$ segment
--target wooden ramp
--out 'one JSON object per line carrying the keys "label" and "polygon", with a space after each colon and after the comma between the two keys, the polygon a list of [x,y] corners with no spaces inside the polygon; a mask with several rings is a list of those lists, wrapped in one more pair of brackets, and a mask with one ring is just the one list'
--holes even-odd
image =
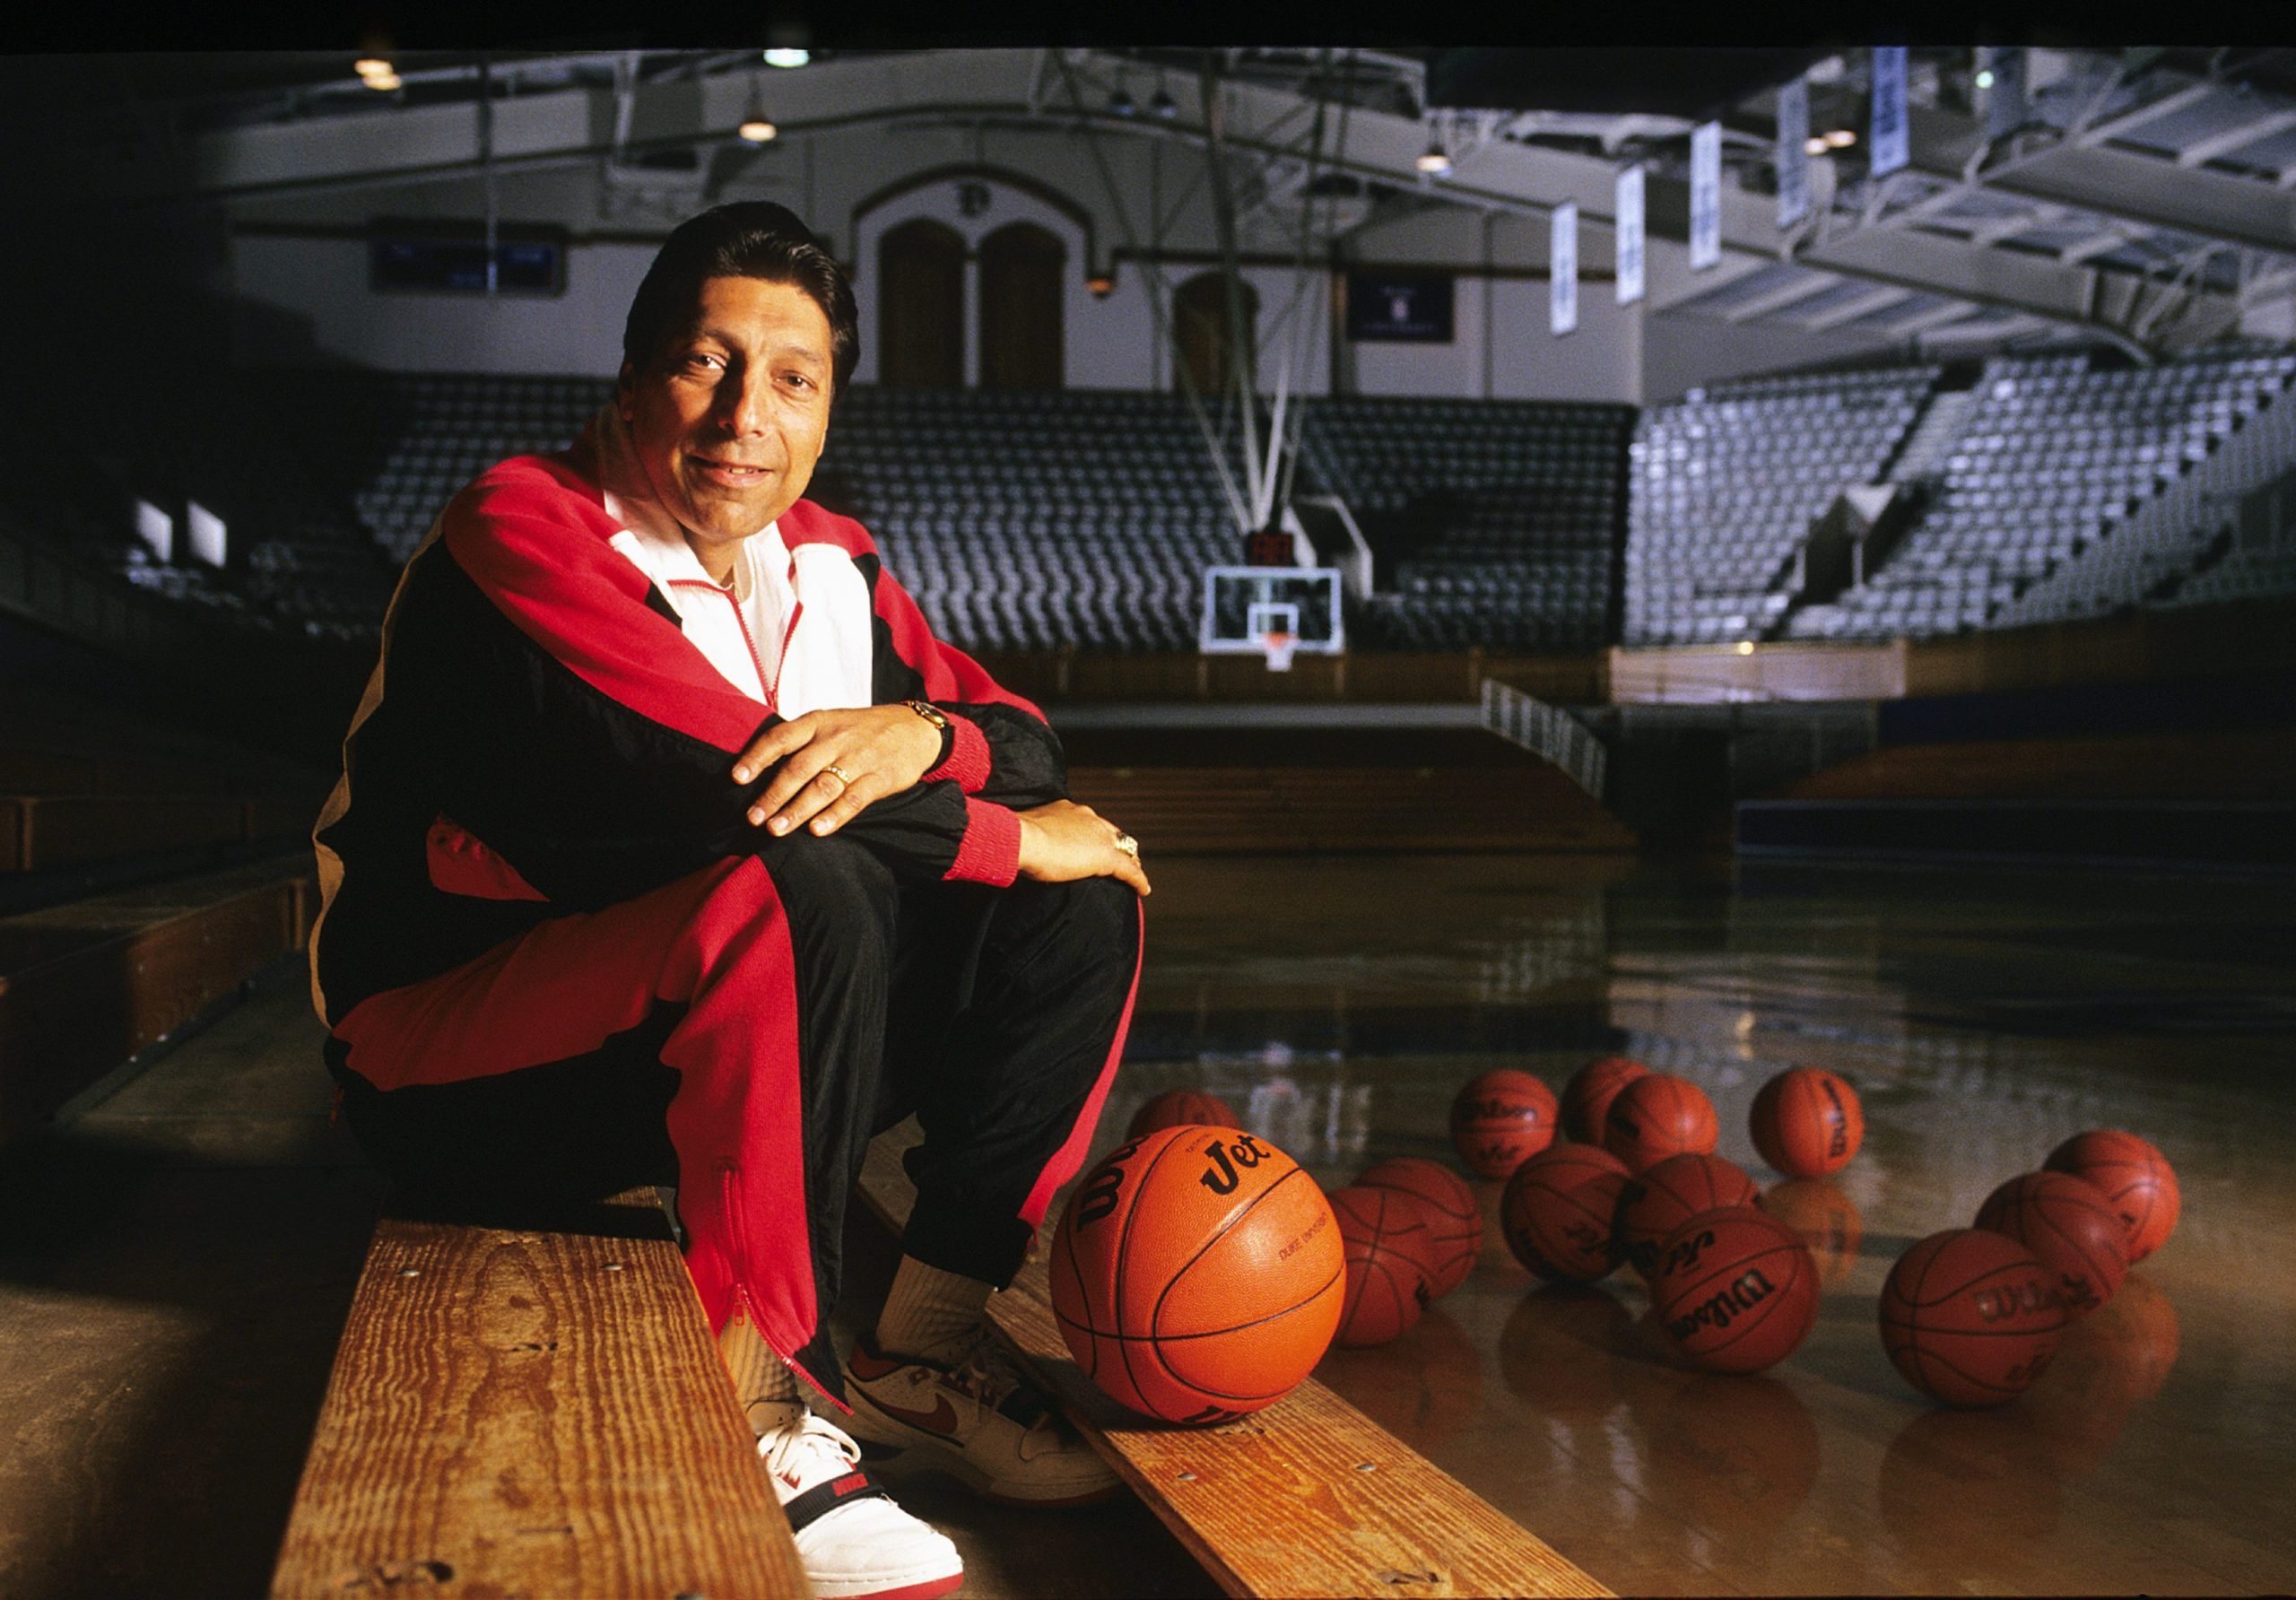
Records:
{"label": "wooden ramp", "polygon": [[[1274,1406],[1221,1428],[1191,1430],[1148,1422],[1102,1395],[1078,1369],[1057,1329],[1042,1251],[989,1306],[997,1331],[1059,1398],[1068,1416],[1229,1595],[1239,1596],[1579,1596],[1612,1592],[1311,1378]],[[900,1159],[919,1136],[912,1121],[881,1136],[870,1147],[860,1187],[865,1204],[898,1234],[916,1198]]]}
{"label": "wooden ramp", "polygon": [[352,1303],[271,1587],[275,1596],[380,1593],[398,1589],[492,1596],[711,1596],[720,1600],[804,1600],[809,1587],[656,1192],[642,1188],[544,1227],[501,1227],[388,1216],[378,1225]]}

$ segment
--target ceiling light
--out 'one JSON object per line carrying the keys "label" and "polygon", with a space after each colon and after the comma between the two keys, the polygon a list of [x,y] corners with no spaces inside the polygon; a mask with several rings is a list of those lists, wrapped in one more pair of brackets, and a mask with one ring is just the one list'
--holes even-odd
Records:
{"label": "ceiling light", "polygon": [[1109,110],[1119,116],[1130,117],[1135,113],[1136,106],[1127,89],[1119,83],[1109,97]]}
{"label": "ceiling light", "polygon": [[1178,109],[1177,103],[1165,89],[1160,86],[1151,103],[1151,109],[1159,117],[1170,119],[1177,117]]}
{"label": "ceiling light", "polygon": [[1096,274],[1087,278],[1086,286],[1089,292],[1096,299],[1105,299],[1112,293],[1115,287],[1114,274],[1110,272]]}
{"label": "ceiling light", "polygon": [[1736,647],[1736,653],[1742,656],[1750,656],[1755,653],[1756,646],[1752,640],[1741,640]]}
{"label": "ceiling light", "polygon": [[362,75],[362,82],[365,87],[376,91],[391,91],[401,88],[402,79],[396,73],[387,69],[381,73]]}
{"label": "ceiling light", "polygon": [[740,138],[753,144],[762,144],[777,138],[778,130],[775,124],[762,117],[753,115],[744,122],[737,130]]}
{"label": "ceiling light", "polygon": [[1805,140],[1805,152],[1812,155],[1824,154],[1831,147],[1827,140],[1822,136],[1813,135]]}
{"label": "ceiling light", "polygon": [[1415,166],[1420,172],[1438,178],[1448,175],[1453,168],[1453,163],[1439,140],[1431,141],[1430,148],[1416,160]]}
{"label": "ceiling light", "polygon": [[363,78],[391,75],[393,72],[391,63],[387,59],[378,57],[361,57],[354,63],[354,72]]}
{"label": "ceiling light", "polygon": [[1994,72],[1988,67],[1979,71],[1975,75],[1974,81],[1976,87],[1981,90],[1989,89],[1994,85],[1996,80]]}
{"label": "ceiling light", "polygon": [[1857,136],[1854,131],[1848,129],[1834,129],[1823,135],[1824,142],[1831,148],[1846,148],[1856,143]]}
{"label": "ceiling light", "polygon": [[778,47],[765,49],[761,55],[765,64],[777,68],[792,69],[804,66],[809,64],[811,58],[809,50],[797,48]]}

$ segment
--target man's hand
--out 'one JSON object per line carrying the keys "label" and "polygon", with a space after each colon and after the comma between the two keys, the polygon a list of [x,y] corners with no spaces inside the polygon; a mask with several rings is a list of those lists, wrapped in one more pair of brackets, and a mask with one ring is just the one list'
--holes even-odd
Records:
{"label": "man's hand", "polygon": [[752,743],[737,759],[731,773],[735,783],[747,783],[778,761],[781,769],[748,812],[748,820],[780,837],[810,822],[813,834],[828,837],[874,801],[907,790],[919,780],[939,758],[941,732],[903,704],[815,711],[778,725]]}
{"label": "man's hand", "polygon": [[1119,849],[1116,841],[1127,836],[1089,807],[1065,800],[1017,812],[1022,829],[1019,864],[1021,874],[1042,882],[1067,882],[1099,876],[1116,876],[1144,897],[1152,891],[1135,849]]}

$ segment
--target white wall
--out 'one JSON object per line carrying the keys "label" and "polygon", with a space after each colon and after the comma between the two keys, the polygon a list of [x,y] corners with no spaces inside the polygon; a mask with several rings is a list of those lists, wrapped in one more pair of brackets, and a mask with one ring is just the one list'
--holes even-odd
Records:
{"label": "white wall", "polygon": [[[1687,388],[1715,383],[1739,375],[1769,372],[1858,356],[1890,347],[1887,340],[1842,330],[1811,332],[1770,325],[1733,324],[1718,317],[1668,311],[1648,317],[1642,334],[1642,402],[1648,404],[1678,399]],[[1581,293],[1581,316],[1585,315],[1586,297]]]}

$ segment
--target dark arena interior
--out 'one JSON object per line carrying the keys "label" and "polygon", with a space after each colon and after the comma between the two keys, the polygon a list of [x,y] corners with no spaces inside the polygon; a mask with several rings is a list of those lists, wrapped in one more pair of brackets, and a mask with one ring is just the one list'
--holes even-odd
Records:
{"label": "dark arena interior", "polygon": [[[787,205],[851,277],[859,340],[804,498],[861,526],[926,623],[1058,734],[1070,796],[1127,832],[1153,882],[1128,1026],[1082,1167],[1117,1151],[1152,1099],[1193,1090],[1332,1193],[1393,1157],[1441,1163],[1473,1194],[1472,1271],[1447,1294],[1399,1266],[1391,1327],[1335,1341],[1283,1397],[1210,1427],[1144,1419],[1088,1377],[1046,1277],[1065,1197],[991,1320],[1123,1486],[1089,1508],[1019,1510],[922,1475],[896,1499],[956,1543],[973,1596],[2255,1592],[2296,1589],[2296,1522],[2283,1520],[2296,1396],[2296,51],[2017,42],[1745,48],[850,48],[761,32],[711,51],[540,41],[477,52],[378,37],[293,51],[63,53],[0,57],[12,160],[0,593],[0,1594],[792,1596],[808,1591],[683,1257],[691,1181],[525,1208],[442,1207],[396,1189],[342,1117],[307,951],[331,871],[314,841],[401,582],[459,490],[507,457],[561,453],[611,417],[631,298],[673,228],[721,204]],[[1698,1353],[1672,1269],[1570,1274],[1533,1247],[1525,1153],[1555,1137],[1553,1098],[1460,1102],[1533,1131],[1493,1177],[1453,1131],[1462,1086],[1508,1068],[1557,1091],[1606,1057],[1685,1083],[1810,1294],[1807,1330],[1752,1371]],[[2083,1279],[2023,1234],[2051,1326],[1940,1332],[1900,1259],[2090,1129],[2135,1134],[2174,1170],[2181,1222]],[[879,1136],[843,1220],[839,1342],[891,1278],[911,1195],[900,1127]],[[1809,1172],[1754,1139],[1757,1093],[1792,1067],[1853,1088],[1864,1128]],[[2020,1337],[2036,1352],[1984,1405],[1935,1399],[1948,1353]],[[1589,1248],[1607,1265],[1626,1238],[1613,1180]],[[1378,1243],[1330,1291],[1357,1317]]]}

